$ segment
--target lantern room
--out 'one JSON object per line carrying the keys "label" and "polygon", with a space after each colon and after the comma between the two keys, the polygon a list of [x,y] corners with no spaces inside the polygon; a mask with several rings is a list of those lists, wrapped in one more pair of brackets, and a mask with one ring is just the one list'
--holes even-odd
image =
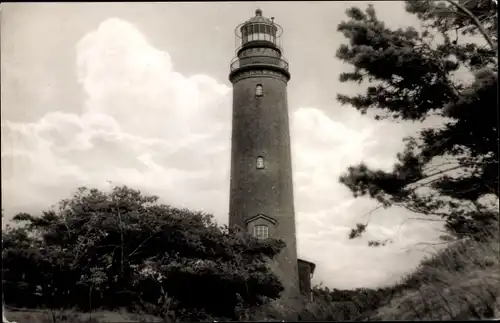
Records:
{"label": "lantern room", "polygon": [[262,16],[262,10],[258,9],[255,12],[255,16],[237,27],[236,30],[237,52],[244,48],[258,46],[270,47],[277,49],[281,52],[280,37],[282,33],[282,29],[278,24],[274,23],[274,17],[269,18]]}
{"label": "lantern room", "polygon": [[230,62],[230,79],[241,71],[253,68],[262,69],[262,68],[275,70],[279,73],[283,73],[288,80],[291,74],[288,71],[288,63],[283,56],[283,51],[281,47],[280,38],[282,34],[282,28],[278,24],[274,23],[274,17],[269,18],[262,16],[262,10],[258,9],[255,12],[255,16],[238,26],[235,31],[236,37],[236,57]]}

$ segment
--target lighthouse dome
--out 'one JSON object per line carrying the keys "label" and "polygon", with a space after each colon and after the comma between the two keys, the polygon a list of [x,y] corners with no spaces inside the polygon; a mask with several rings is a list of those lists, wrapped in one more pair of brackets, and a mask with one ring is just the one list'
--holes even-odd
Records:
{"label": "lighthouse dome", "polygon": [[255,12],[255,16],[251,18],[246,22],[251,23],[267,23],[271,24],[273,23],[272,20],[263,16],[262,15],[262,11],[261,9],[257,9]]}

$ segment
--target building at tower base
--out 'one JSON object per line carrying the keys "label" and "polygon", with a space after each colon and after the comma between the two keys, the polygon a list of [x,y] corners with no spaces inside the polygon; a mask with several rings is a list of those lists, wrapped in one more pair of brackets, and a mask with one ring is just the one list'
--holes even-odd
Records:
{"label": "building at tower base", "polygon": [[299,284],[301,294],[308,298],[311,302],[313,300],[312,287],[311,282],[314,272],[316,265],[313,263],[302,259],[298,259]]}

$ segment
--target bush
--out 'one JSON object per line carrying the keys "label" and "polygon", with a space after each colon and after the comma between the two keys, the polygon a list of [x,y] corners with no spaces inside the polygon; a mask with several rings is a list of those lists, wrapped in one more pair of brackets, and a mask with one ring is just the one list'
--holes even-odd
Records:
{"label": "bush", "polygon": [[279,297],[283,287],[268,265],[268,260],[278,253],[285,244],[281,241],[270,239],[261,241],[239,230],[218,226],[210,215],[158,204],[156,196],[145,196],[139,191],[117,186],[111,193],[82,188],[71,198],[60,202],[57,209],[44,212],[38,217],[22,213],[13,217],[21,226],[15,229],[9,228],[3,231],[2,269],[6,302],[17,307],[70,308],[87,311],[98,308],[116,309],[121,307],[163,317],[167,316],[187,320],[238,319],[238,308],[254,308]]}

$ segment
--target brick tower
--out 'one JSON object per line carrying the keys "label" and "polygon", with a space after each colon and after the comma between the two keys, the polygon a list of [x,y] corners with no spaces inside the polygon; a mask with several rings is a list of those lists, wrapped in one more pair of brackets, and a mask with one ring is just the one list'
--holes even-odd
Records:
{"label": "brick tower", "polygon": [[[258,238],[264,239],[270,237],[282,239],[287,245],[272,263],[273,269],[283,283],[285,290],[281,297],[286,299],[297,298],[300,294],[299,277],[299,265],[297,257],[295,219],[292,178],[291,154],[287,97],[287,84],[290,79],[287,62],[283,57],[283,51],[280,44],[281,27],[274,22],[274,18],[269,19],[262,15],[262,11],[258,9],[253,17],[236,28],[237,43],[236,56],[231,63],[229,78],[233,86],[232,142],[230,192],[229,225],[243,228]],[[309,272],[304,275],[310,279],[314,265],[301,261],[300,266]],[[304,286],[310,286],[309,282],[300,283]]]}

